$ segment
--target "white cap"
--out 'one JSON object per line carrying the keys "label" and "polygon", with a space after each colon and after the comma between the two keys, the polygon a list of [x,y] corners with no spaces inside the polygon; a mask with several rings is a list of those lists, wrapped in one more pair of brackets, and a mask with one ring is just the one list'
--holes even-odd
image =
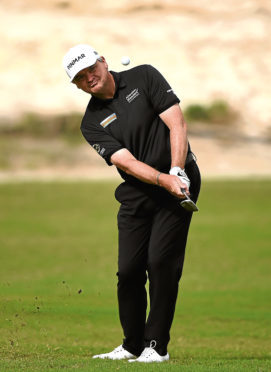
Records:
{"label": "white cap", "polygon": [[98,58],[100,58],[99,54],[91,46],[84,44],[80,44],[71,48],[63,58],[63,66],[65,70],[71,81],[72,81],[77,73],[83,69],[92,65],[96,62]]}

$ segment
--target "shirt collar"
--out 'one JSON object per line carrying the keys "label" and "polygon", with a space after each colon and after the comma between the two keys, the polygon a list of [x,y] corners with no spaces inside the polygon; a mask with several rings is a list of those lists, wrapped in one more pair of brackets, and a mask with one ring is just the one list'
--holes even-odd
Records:
{"label": "shirt collar", "polygon": [[126,86],[126,82],[123,79],[123,78],[120,73],[114,72],[115,71],[110,71],[111,75],[112,74],[115,81],[116,86],[116,90],[115,93],[117,92],[119,88],[124,88]]}
{"label": "shirt collar", "polygon": [[126,87],[126,83],[120,73],[114,72],[115,71],[110,71],[114,79],[115,83],[115,93],[113,98],[104,100],[98,98],[94,96],[93,95],[91,100],[95,102],[95,104],[97,104],[103,106],[104,104],[112,102],[114,98],[118,95],[118,90],[123,88]]}

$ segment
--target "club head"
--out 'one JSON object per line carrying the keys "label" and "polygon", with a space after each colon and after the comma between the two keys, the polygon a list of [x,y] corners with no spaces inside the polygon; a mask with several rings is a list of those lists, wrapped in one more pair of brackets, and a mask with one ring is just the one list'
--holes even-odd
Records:
{"label": "club head", "polygon": [[199,211],[198,207],[196,205],[190,198],[187,194],[185,190],[186,189],[181,188],[182,193],[185,195],[186,199],[182,200],[180,203],[182,207],[188,211],[193,212]]}
{"label": "club head", "polygon": [[184,199],[184,200],[180,202],[181,206],[188,211],[193,212],[199,211],[199,210],[195,203],[190,199]]}

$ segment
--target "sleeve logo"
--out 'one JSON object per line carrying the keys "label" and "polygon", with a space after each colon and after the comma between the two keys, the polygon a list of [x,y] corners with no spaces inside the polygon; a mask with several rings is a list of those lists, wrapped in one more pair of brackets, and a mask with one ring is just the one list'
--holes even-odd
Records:
{"label": "sleeve logo", "polygon": [[99,153],[97,154],[103,155],[105,151],[105,148],[102,148],[102,150],[99,144],[93,144],[92,147]]}

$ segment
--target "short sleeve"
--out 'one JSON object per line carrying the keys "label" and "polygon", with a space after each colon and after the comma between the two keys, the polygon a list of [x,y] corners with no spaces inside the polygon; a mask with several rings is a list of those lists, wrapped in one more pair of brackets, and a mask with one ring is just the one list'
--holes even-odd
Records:
{"label": "short sleeve", "polygon": [[125,147],[119,143],[116,139],[109,134],[98,124],[91,122],[84,117],[82,121],[81,127],[81,131],[83,135],[86,140],[97,152],[106,162],[110,167],[112,164],[110,160],[112,154],[121,149]]}
{"label": "short sleeve", "polygon": [[161,113],[173,105],[180,102],[179,98],[175,94],[173,90],[162,74],[151,65],[147,65],[147,72],[148,90],[149,98],[157,114]]}

